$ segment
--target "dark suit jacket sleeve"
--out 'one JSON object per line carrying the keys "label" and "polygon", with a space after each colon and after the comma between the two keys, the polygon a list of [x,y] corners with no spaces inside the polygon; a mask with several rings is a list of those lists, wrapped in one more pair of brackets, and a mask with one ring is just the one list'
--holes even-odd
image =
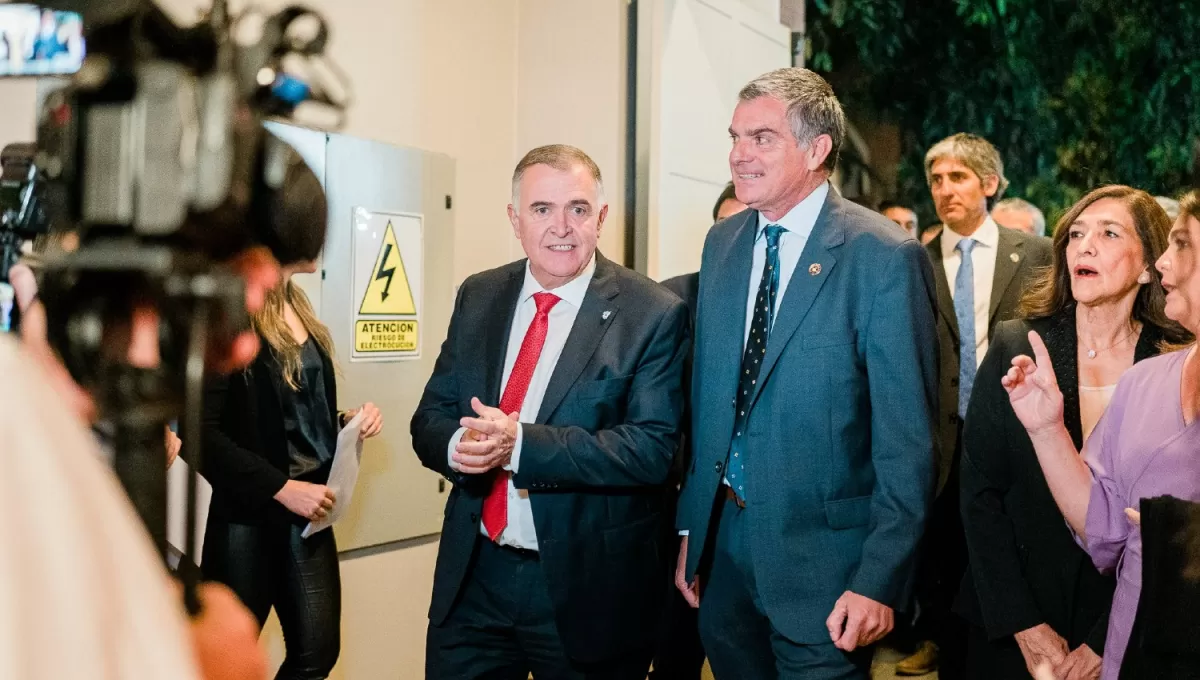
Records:
{"label": "dark suit jacket sleeve", "polygon": [[1018,545],[1004,505],[1004,497],[1011,485],[1011,472],[1008,461],[1013,452],[1013,437],[1023,437],[1024,433],[1009,433],[1004,425],[1011,410],[1007,393],[999,382],[1016,353],[1010,341],[1011,331],[1002,326],[996,333],[991,346],[977,374],[965,424],[960,476],[960,502],[972,573],[985,629],[990,639],[1001,639],[1045,622],[1021,569]]}
{"label": "dark suit jacket sleeve", "polygon": [[460,427],[461,413],[455,369],[462,302],[470,281],[466,281],[459,289],[446,338],[443,343],[432,373],[409,426],[415,452],[424,466],[456,482],[462,482],[464,476],[449,468],[448,447],[451,438]]}
{"label": "dark suit jacket sleeve", "polygon": [[865,345],[871,407],[870,423],[875,484],[871,510],[871,529],[864,542],[860,567],[850,583],[849,590],[897,609],[906,603],[917,547],[922,535],[935,484],[935,419],[937,411],[937,350],[934,278],[929,259],[917,241],[904,241],[889,255],[876,289]]}
{"label": "dark suit jacket sleeve", "polygon": [[202,414],[204,456],[201,465],[201,472],[214,487],[230,490],[233,494],[253,503],[265,503],[271,501],[289,479],[287,474],[277,468],[262,456],[239,446],[223,429],[222,421],[227,399],[235,381],[245,379],[239,375],[229,376],[214,376],[206,381]]}
{"label": "dark suit jacket sleeve", "polygon": [[679,440],[682,405],[682,371],[690,343],[688,312],[683,302],[674,300],[660,319],[641,356],[630,384],[613,398],[625,400],[625,420],[620,425],[592,433],[580,427],[522,424],[523,440],[519,468],[513,480],[517,488],[548,487],[624,487],[662,484],[668,479]]}

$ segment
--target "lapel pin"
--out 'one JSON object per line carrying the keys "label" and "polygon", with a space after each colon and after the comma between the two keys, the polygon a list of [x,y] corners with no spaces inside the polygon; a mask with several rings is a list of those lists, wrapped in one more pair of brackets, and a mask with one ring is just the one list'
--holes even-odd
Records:
{"label": "lapel pin", "polygon": [[1010,258],[1013,263],[1015,263],[1019,262],[1020,258],[1019,254],[1015,253],[1011,253]]}
{"label": "lapel pin", "polygon": [[602,313],[602,320],[606,320],[610,317],[611,313],[612,312],[607,310]]}
{"label": "lapel pin", "polygon": [[816,276],[820,274],[822,270],[821,264],[817,263],[812,263],[808,269],[811,276]]}

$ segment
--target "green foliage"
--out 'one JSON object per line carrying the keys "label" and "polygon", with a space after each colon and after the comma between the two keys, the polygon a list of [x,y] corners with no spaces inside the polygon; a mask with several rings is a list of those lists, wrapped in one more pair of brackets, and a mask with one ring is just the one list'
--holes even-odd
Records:
{"label": "green foliage", "polygon": [[933,215],[922,167],[924,150],[942,137],[962,131],[984,135],[1001,150],[1011,184],[1007,195],[1024,197],[1042,207],[1051,219],[1090,189],[1105,183],[1126,183],[1156,194],[1177,194],[1189,184],[1193,149],[1200,127],[1200,0],[810,0],[807,22],[813,68],[830,74],[848,108],[867,107],[874,115],[895,122],[903,132],[898,195],[910,200],[920,199],[924,218]]}

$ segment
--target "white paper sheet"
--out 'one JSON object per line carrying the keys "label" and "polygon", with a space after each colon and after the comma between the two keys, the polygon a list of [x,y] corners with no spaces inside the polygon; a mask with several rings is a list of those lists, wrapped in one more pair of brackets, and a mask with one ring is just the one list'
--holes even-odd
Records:
{"label": "white paper sheet", "polygon": [[[174,550],[181,554],[188,554],[192,552],[184,548],[186,541],[186,502],[187,478],[191,471],[186,461],[181,457],[177,457],[167,471],[167,541]],[[200,566],[212,492],[211,485],[200,475],[196,483],[195,505],[196,509],[196,553],[192,558],[193,563]]]}
{"label": "white paper sheet", "polygon": [[364,415],[360,411],[338,435],[335,453],[327,485],[333,492],[336,498],[333,510],[320,520],[310,522],[302,532],[302,537],[306,538],[333,525],[342,517],[350,504],[359,471],[359,464],[363,446],[359,436]]}

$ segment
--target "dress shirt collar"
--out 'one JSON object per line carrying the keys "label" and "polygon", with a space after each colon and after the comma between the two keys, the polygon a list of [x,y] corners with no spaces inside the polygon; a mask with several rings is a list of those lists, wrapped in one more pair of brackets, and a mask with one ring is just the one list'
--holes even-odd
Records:
{"label": "dress shirt collar", "polygon": [[[980,245],[994,250],[998,247],[999,233],[999,228],[990,215],[985,218],[982,225],[970,236]],[[954,256],[958,243],[964,238],[948,227],[943,227],[942,233],[941,248],[943,259],[948,259]]]}
{"label": "dress shirt collar", "polygon": [[767,225],[776,224],[782,227],[787,231],[800,236],[806,237],[813,231],[817,219],[823,207],[829,192],[829,182],[822,183],[780,219],[774,222],[770,221],[762,212],[758,212],[758,225],[756,235],[756,241],[761,238]]}
{"label": "dress shirt collar", "polygon": [[521,291],[518,304],[522,304],[535,294],[541,292],[550,292],[578,309],[580,308],[596,269],[596,257],[594,253],[584,272],[568,283],[552,290],[548,291],[533,277],[528,260],[526,265],[524,282]]}

